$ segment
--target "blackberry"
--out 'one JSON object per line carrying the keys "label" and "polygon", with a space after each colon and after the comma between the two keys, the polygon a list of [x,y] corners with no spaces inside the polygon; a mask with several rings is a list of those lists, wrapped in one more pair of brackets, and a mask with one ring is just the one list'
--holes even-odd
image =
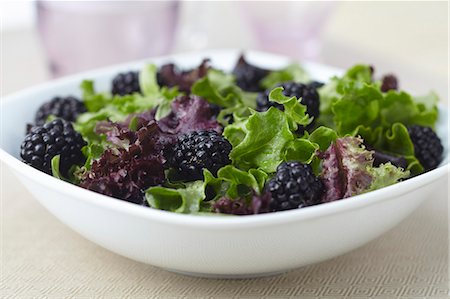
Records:
{"label": "blackberry", "polygon": [[386,92],[390,90],[398,90],[398,82],[397,77],[391,74],[387,74],[389,75],[385,75],[382,79],[381,91],[384,92]]}
{"label": "blackberry", "polygon": [[54,156],[60,155],[60,170],[63,175],[67,175],[68,171],[72,165],[78,165],[83,163],[85,159],[81,149],[86,143],[78,132],[74,130],[71,123],[61,119],[56,119],[41,126],[36,126],[31,129],[29,134],[27,134],[21,146],[21,157],[25,163],[46,173],[51,175],[51,161]]}
{"label": "blackberry", "polygon": [[139,72],[133,71],[128,71],[130,72],[121,73],[117,74],[113,79],[112,84],[112,91],[111,89],[112,94],[117,95],[123,96],[129,94],[136,93],[134,92],[140,93],[139,76]]}
{"label": "blackberry", "polygon": [[74,122],[79,114],[86,112],[87,110],[83,102],[72,96],[66,97],[55,97],[49,101],[40,106],[35,115],[35,124],[39,126],[44,124],[50,115],[53,115],[58,118],[61,118],[67,121]]}
{"label": "blackberry", "polygon": [[[307,85],[290,81],[278,85],[284,88],[283,93],[286,96],[294,96],[298,98],[302,98],[301,103],[306,106],[308,115],[314,118],[313,122],[306,127],[308,129],[312,128],[315,120],[319,117],[320,111],[320,102],[319,95],[316,89],[321,86],[319,82],[312,82]],[[269,100],[269,95],[272,89],[267,89],[266,91],[258,94],[257,99],[257,111],[267,111],[271,106],[284,111],[284,106]]]}
{"label": "blackberry", "polygon": [[232,148],[231,144],[221,135],[214,131],[210,130],[206,131],[191,132],[180,136],[177,143],[174,147],[171,158],[171,165],[176,171],[180,180],[190,181],[200,179],[203,177],[203,169],[206,168],[215,175],[218,169],[230,163],[229,154]]}
{"label": "blackberry", "polygon": [[434,131],[430,127],[426,127],[417,125],[413,125],[408,128],[409,135],[414,146],[415,156],[424,167],[426,171],[432,170],[438,166],[442,159],[443,150],[443,146],[440,139]]}
{"label": "blackberry", "polygon": [[247,91],[254,92],[258,92],[264,90],[260,86],[260,82],[264,77],[268,75],[270,71],[268,70],[257,67],[250,64],[246,61],[242,54],[239,58],[237,63],[232,73],[236,78],[236,83],[242,90]]}
{"label": "blackberry", "polygon": [[270,207],[271,211],[279,211],[299,208],[318,204],[324,191],[324,186],[321,180],[315,176],[310,166],[302,163],[293,161],[294,162],[284,162],[278,166],[276,174],[268,183],[268,188],[272,196]]}

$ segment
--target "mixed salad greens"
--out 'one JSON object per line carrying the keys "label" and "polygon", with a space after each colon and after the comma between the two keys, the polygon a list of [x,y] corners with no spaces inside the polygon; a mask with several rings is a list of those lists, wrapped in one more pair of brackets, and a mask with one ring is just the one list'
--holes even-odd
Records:
{"label": "mixed salad greens", "polygon": [[[433,130],[438,117],[437,96],[433,92],[419,98],[397,89],[396,77],[390,75],[376,80],[372,66],[362,64],[351,67],[343,75],[333,77],[325,84],[314,81],[300,65],[292,64],[277,70],[266,70],[247,63],[242,55],[232,74],[213,68],[206,59],[196,69],[180,71],[172,63],[159,67],[150,63],[137,73],[122,74],[114,79],[113,93],[95,90],[95,82],[87,79],[81,83],[83,109],[53,101],[52,108],[40,108],[40,115],[46,117],[44,126],[32,125],[22,147],[22,159],[28,164],[87,189],[120,199],[150,207],[180,213],[249,215],[298,208],[334,201],[382,188],[435,168],[440,161],[443,149],[439,139]],[[65,136],[81,134],[83,141],[75,145],[70,138],[65,149],[81,150],[83,159],[69,158],[62,144],[57,151],[50,138],[41,137],[65,131]],[[73,121],[62,115],[61,110],[77,115]],[[62,119],[63,129],[55,129],[55,119]],[[317,111],[313,113],[312,105],[317,105]]]}

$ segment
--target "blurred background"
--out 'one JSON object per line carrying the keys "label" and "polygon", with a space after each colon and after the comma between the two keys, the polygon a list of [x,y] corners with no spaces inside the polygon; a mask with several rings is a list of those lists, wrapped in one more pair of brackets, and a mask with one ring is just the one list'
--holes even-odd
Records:
{"label": "blurred background", "polygon": [[258,2],[232,1],[228,2],[186,1],[79,1],[68,2],[58,1],[1,1],[2,71],[1,80],[4,94],[56,77],[96,67],[165,54],[206,49],[229,48],[254,49],[285,54],[297,60],[311,60],[339,67],[346,68],[357,62],[369,63],[375,66],[378,75],[388,72],[395,73],[400,79],[400,87],[415,93],[423,93],[432,88],[446,101],[448,93],[448,2],[304,2],[298,1]]}

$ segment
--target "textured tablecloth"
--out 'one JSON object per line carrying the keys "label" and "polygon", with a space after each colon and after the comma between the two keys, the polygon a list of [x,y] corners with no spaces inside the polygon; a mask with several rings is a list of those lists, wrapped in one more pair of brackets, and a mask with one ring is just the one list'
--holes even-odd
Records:
{"label": "textured tablecloth", "polygon": [[409,217],[394,229],[359,249],[337,258],[280,275],[271,277],[242,280],[219,280],[189,277],[172,273],[119,256],[104,249],[85,239],[65,226],[47,211],[28,193],[7,168],[4,168],[2,181],[3,267],[4,280],[1,289],[2,298],[182,298],[285,298],[292,297],[311,298],[447,298],[448,282],[448,265],[447,180],[442,180],[434,194]]}

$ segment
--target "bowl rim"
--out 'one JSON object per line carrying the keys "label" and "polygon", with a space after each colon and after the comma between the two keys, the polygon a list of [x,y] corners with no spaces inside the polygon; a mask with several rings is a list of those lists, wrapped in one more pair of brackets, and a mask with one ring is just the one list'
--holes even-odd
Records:
{"label": "bowl rim", "polygon": [[[170,225],[185,226],[208,229],[252,228],[277,225],[318,218],[368,207],[410,192],[420,188],[444,176],[450,172],[450,165],[447,161],[442,165],[435,169],[399,183],[370,192],[331,202],[298,209],[253,215],[237,216],[182,214],[146,207],[114,198],[88,190],[56,178],[40,171],[22,162],[0,147],[0,160],[10,167],[16,175],[21,175],[37,183],[54,190],[61,194],[80,194],[76,196],[70,195],[86,203],[111,210],[120,213],[124,213]],[[97,77],[117,70],[135,65],[139,66],[146,62],[158,60],[162,61],[176,57],[181,60],[183,56],[193,56],[225,54],[236,55],[243,51],[234,49],[219,50],[197,51],[156,57],[107,67],[77,74],[46,82],[3,97],[0,106],[0,110],[17,99],[39,91],[47,89],[54,85],[75,81],[89,77]],[[287,57],[270,53],[254,51],[244,51],[251,54],[259,54],[286,59]],[[303,63],[320,67],[329,67],[324,65],[309,62]],[[443,105],[439,105],[439,111],[447,111]],[[342,71],[335,68],[337,72]]]}

